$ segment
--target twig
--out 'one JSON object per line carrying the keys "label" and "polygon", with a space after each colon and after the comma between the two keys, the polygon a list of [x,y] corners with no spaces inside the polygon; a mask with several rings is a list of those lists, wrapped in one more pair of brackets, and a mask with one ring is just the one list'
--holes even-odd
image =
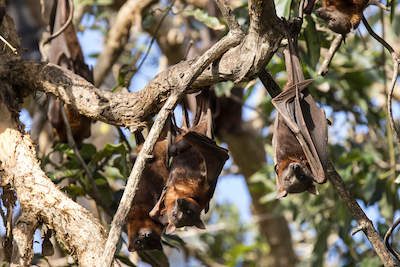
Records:
{"label": "twig", "polygon": [[400,254],[394,250],[391,246],[389,242],[389,239],[393,231],[400,223],[400,218],[398,218],[394,224],[389,228],[384,237],[384,241],[386,246],[395,258],[400,261]]}
{"label": "twig", "polygon": [[72,21],[74,8],[73,4],[73,0],[68,0],[69,4],[69,9],[70,13],[67,20],[61,28],[56,32],[49,36],[43,40],[42,39],[41,46],[42,46],[48,43],[52,40],[58,36],[69,26]]}
{"label": "twig", "polygon": [[266,89],[271,96],[273,98],[277,96],[281,91],[281,89],[277,83],[274,77],[268,68],[265,68],[258,76]]}
{"label": "twig", "polygon": [[198,76],[213,62],[217,59],[230,48],[240,43],[244,37],[243,33],[230,31],[229,33],[213,46],[193,63],[188,71],[181,75],[181,80],[177,81],[177,85],[172,93],[160,111],[138,156],[128,180],[126,187],[115,216],[112,222],[111,227],[102,258],[98,260],[96,266],[110,266],[116,249],[116,245],[119,239],[124,223],[137,189],[139,181],[148,157],[149,158],[167,119],[189,88]]}
{"label": "twig", "polygon": [[388,109],[388,115],[393,134],[394,134],[396,139],[398,147],[400,148],[400,138],[394,122],[392,111],[392,97],[394,89],[398,75],[400,59],[397,56],[395,52],[391,46],[384,40],[375,33],[370,26],[364,16],[363,16],[362,20],[369,33],[388,50],[392,57],[393,67],[393,75],[391,83],[387,101]]}
{"label": "twig", "polygon": [[397,266],[393,258],[391,257],[389,252],[386,248],[382,241],[380,236],[375,229],[372,223],[358,204],[343,181],[340,176],[336,171],[331,162],[329,162],[327,169],[328,178],[344,202],[351,213],[358,223],[360,227],[356,228],[363,231],[366,236],[369,240],[374,249],[380,258],[384,266],[386,267],[390,266],[393,267]]}
{"label": "twig", "polygon": [[[303,16],[304,2],[306,1],[302,0],[300,1],[299,10],[299,18],[303,18]],[[313,0],[308,0],[311,1]]]}
{"label": "twig", "polygon": [[190,40],[185,52],[183,60],[186,60],[188,53],[189,53],[190,49],[194,43],[194,41],[192,40]]}
{"label": "twig", "polygon": [[15,55],[18,55],[17,49],[12,46],[4,37],[0,35],[0,40],[4,42],[5,44],[6,45],[10,48]]}
{"label": "twig", "polygon": [[336,36],[336,37],[332,42],[327,54],[319,70],[317,75],[320,76],[325,76],[325,74],[329,71],[329,67],[331,63],[333,57],[336,52],[340,46],[343,40],[343,35],[340,34]]}
{"label": "twig", "polygon": [[116,128],[119,134],[120,142],[124,142],[125,143],[127,147],[130,152],[132,151],[132,149],[127,139],[126,138],[126,137],[120,128],[121,127],[117,127],[116,125]]}
{"label": "twig", "polygon": [[172,8],[176,0],[173,0],[172,2],[163,16],[153,36],[147,51],[143,59],[139,65],[136,70],[136,74],[138,72],[140,68],[143,64],[146,59],[155,40],[155,36],[157,35],[159,28],[160,30],[161,25],[168,14],[169,12]]}
{"label": "twig", "polygon": [[241,27],[235,17],[232,11],[225,0],[215,0],[216,3],[223,16],[227,22],[229,27],[230,32],[236,32],[244,34],[244,33]]}
{"label": "twig", "polygon": [[86,173],[93,191],[93,197],[96,202],[97,203],[101,206],[108,215],[112,217],[113,213],[110,209],[104,202],[96,185],[94,179],[90,170],[84,161],[80,153],[76,143],[74,139],[65,109],[64,105],[62,105],[61,110],[61,111],[66,129],[68,142],[70,146],[74,151],[74,153],[77,159]]}
{"label": "twig", "polygon": [[390,8],[385,6],[380,2],[378,1],[370,0],[367,5],[367,6],[372,5],[378,6],[380,8],[387,11],[390,11]]}

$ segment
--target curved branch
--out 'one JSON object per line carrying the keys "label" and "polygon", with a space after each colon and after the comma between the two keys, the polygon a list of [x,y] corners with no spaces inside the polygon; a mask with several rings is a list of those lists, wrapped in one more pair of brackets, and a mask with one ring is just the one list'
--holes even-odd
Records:
{"label": "curved branch", "polygon": [[400,223],[400,218],[398,218],[394,224],[389,228],[384,237],[384,241],[386,246],[392,254],[392,255],[396,257],[396,259],[400,261],[400,254],[394,250],[391,246],[389,242],[389,239],[393,231]]}
{"label": "curved branch", "polygon": [[[8,80],[13,86],[29,90],[21,93],[29,94],[33,91],[41,91],[52,94],[82,114],[95,120],[99,120],[116,126],[129,127],[132,132],[145,126],[147,121],[159,111],[177,84],[181,83],[183,77],[192,76],[191,67],[198,63],[198,58],[182,62],[173,66],[157,75],[143,90],[133,93],[120,94],[101,91],[79,76],[54,64],[39,62],[26,62],[17,57],[1,59],[0,70],[3,79]],[[276,28],[270,34],[261,39],[256,33],[238,37],[237,43],[242,43],[226,52],[218,61],[207,67],[199,77],[193,82],[191,92],[197,91],[203,87],[223,81],[248,81],[256,78],[259,72],[264,69],[278,47],[283,34]]]}
{"label": "curved branch", "polygon": [[400,59],[397,56],[393,48],[383,39],[376,34],[372,29],[368,23],[364,16],[363,15],[362,20],[369,33],[380,43],[388,50],[392,57],[393,67],[393,75],[388,95],[387,104],[389,121],[392,129],[392,131],[396,139],[398,147],[400,148],[400,137],[395,125],[392,112],[392,97],[394,89],[398,75]]}

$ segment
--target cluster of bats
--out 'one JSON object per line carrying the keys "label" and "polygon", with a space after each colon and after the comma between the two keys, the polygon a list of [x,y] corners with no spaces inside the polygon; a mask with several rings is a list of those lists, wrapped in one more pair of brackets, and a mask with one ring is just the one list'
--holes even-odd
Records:
{"label": "cluster of bats", "polygon": [[[182,127],[173,126],[173,131],[165,136],[172,136],[165,141],[163,136],[156,144],[151,158],[143,172],[132,206],[127,218],[127,225],[130,251],[137,251],[161,249],[161,235],[165,227],[166,234],[170,234],[177,228],[188,226],[194,226],[201,229],[206,229],[200,217],[202,211],[208,212],[211,199],[214,193],[218,177],[225,162],[229,157],[226,149],[219,147],[213,139],[212,128],[213,122],[207,89],[203,91],[196,97],[197,107],[196,114],[191,127],[188,123],[188,117],[185,105],[182,105],[183,112]],[[136,140],[140,144],[130,156],[130,161],[134,162],[144,140],[140,133],[136,133]]]}
{"label": "cluster of bats", "polygon": [[[188,226],[206,229],[200,217],[202,211],[208,212],[210,201],[214,193],[218,177],[228,157],[227,150],[217,145],[213,138],[212,126],[213,121],[207,89],[197,96],[197,111],[191,127],[185,105],[183,105],[183,122],[180,129],[170,121],[169,134],[162,136],[156,144],[151,158],[145,168],[129,213],[127,219],[127,225],[130,251],[161,250],[161,233],[171,234],[177,228]],[[324,111],[317,106],[307,88],[313,80],[305,80],[299,60],[297,44],[297,35],[293,36],[286,23],[285,32],[288,44],[284,52],[288,81],[281,94],[271,100],[278,111],[273,138],[274,157],[277,189],[277,198],[285,197],[288,193],[299,193],[305,191],[318,195],[318,191],[314,183],[326,183],[326,166],[328,162],[327,143],[327,122]],[[344,36],[357,28],[363,16],[363,12],[370,0],[322,0],[322,7],[316,10],[316,15],[322,18],[331,30]],[[49,58],[52,62],[73,70],[92,82],[92,74],[84,63],[82,53],[71,24],[52,44]],[[67,111],[74,136],[79,145],[90,133],[90,120],[67,107]],[[66,142],[65,128],[60,113],[60,102],[51,97],[48,103],[48,114],[57,138],[56,142]],[[65,22],[69,13],[67,1],[59,0],[54,12],[52,32],[57,31]],[[142,133],[136,133],[137,148],[130,156],[130,160],[133,164],[144,141]],[[316,2],[310,2],[304,9],[306,13],[310,14]]]}

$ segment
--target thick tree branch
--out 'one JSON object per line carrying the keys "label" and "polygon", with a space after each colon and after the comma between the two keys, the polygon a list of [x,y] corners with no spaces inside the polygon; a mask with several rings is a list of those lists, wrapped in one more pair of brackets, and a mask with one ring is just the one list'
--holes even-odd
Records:
{"label": "thick tree branch", "polygon": [[0,174],[2,178],[2,183],[9,183],[16,191],[22,214],[29,214],[29,219],[22,217],[17,224],[17,229],[13,230],[18,242],[14,242],[13,257],[13,263],[22,266],[28,266],[30,262],[29,252],[33,255],[31,233],[38,224],[34,223],[38,220],[45,223],[57,232],[57,237],[64,241],[64,246],[72,252],[82,266],[94,266],[93,260],[102,254],[106,235],[105,230],[90,213],[60,191],[50,179],[46,177],[37,160],[34,145],[28,134],[21,133],[21,125],[18,120],[18,115],[5,106],[4,101],[9,99],[5,98],[3,85],[1,89],[0,100],[0,113],[2,117],[0,124]]}
{"label": "thick tree branch", "polygon": [[[144,127],[146,122],[156,114],[174,89],[175,85],[181,82],[181,77],[188,77],[192,66],[197,63],[198,58],[177,64],[157,75],[144,89],[136,93],[120,94],[101,91],[79,76],[56,65],[39,62],[26,62],[15,57],[10,59],[3,58],[0,67],[0,79],[9,81],[14,87],[32,91],[41,91],[52,94],[67,104],[71,105],[74,109],[90,118],[118,126],[129,127],[132,132]],[[271,31],[271,35],[266,35],[262,37],[255,33],[246,36],[240,45],[231,49],[224,54],[219,61],[208,67],[192,84],[192,92],[198,90],[202,87],[214,84],[223,81],[246,81],[256,78],[259,72],[264,69],[278,47],[283,34],[277,30]],[[277,29],[276,24],[269,27]],[[237,39],[239,43],[242,38]]]}

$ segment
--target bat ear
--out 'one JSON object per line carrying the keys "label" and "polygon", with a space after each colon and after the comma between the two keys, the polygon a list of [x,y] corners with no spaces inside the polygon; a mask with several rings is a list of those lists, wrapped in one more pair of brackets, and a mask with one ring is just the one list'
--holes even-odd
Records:
{"label": "bat ear", "polygon": [[287,192],[288,194],[287,190],[286,190],[281,187],[279,187],[276,197],[276,199],[279,199],[287,196]]}
{"label": "bat ear", "polygon": [[209,202],[208,202],[204,210],[205,212],[206,215],[209,210],[210,204]]}
{"label": "bat ear", "polygon": [[307,189],[308,192],[315,195],[319,195],[319,193],[316,186],[314,185],[310,185]]}
{"label": "bat ear", "polygon": [[135,133],[135,137],[136,145],[138,146],[144,143],[145,141],[144,137],[143,136],[142,132],[138,131],[136,132]]}
{"label": "bat ear", "polygon": [[167,188],[168,187],[164,187],[164,188],[161,195],[159,199],[153,208],[149,213],[149,215],[153,220],[160,221],[160,215],[162,208],[163,205],[164,207],[164,202],[166,194]]}
{"label": "bat ear", "polygon": [[165,232],[167,234],[172,234],[176,229],[175,225],[171,224],[168,224],[168,225]]}
{"label": "bat ear", "polygon": [[206,229],[205,225],[204,224],[200,218],[195,222],[194,226],[195,225],[197,228],[202,229]]}

